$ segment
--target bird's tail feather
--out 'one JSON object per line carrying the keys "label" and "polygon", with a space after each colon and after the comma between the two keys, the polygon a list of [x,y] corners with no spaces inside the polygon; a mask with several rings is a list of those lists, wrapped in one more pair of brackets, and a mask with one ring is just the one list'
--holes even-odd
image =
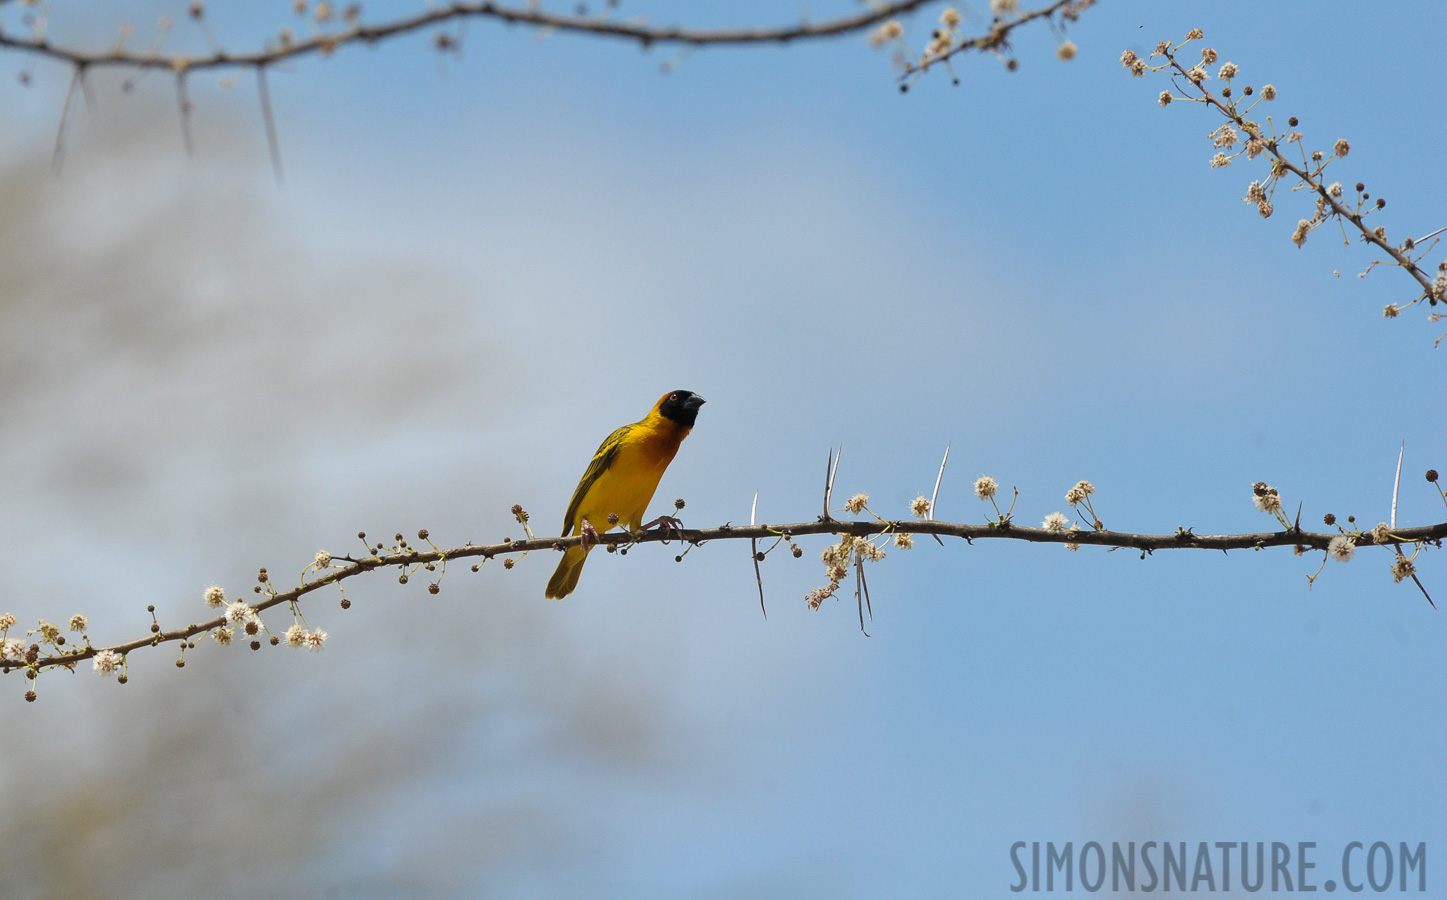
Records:
{"label": "bird's tail feather", "polygon": [[587,550],[579,546],[570,546],[564,553],[563,558],[548,583],[545,596],[550,599],[561,599],[573,592],[577,585],[582,569],[587,557]]}

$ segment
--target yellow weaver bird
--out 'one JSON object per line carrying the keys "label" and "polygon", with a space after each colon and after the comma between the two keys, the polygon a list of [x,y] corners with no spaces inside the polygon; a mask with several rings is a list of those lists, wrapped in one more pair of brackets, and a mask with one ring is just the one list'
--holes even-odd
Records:
{"label": "yellow weaver bird", "polygon": [[642,421],[619,427],[602,442],[577,487],[564,517],[563,536],[583,535],[582,545],[568,547],[546,590],[545,597],[559,600],[574,591],[588,554],[600,533],[620,524],[632,532],[661,523],[676,525],[676,521],[664,516],[643,526],[645,512],[662,476],[694,424],[705,398],[684,389],[665,394]]}

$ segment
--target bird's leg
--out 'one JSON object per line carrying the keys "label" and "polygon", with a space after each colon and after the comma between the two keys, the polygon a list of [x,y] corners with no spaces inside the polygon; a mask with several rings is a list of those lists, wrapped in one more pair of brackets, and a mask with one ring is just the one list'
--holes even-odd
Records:
{"label": "bird's leg", "polygon": [[585,517],[581,521],[579,532],[581,540],[580,545],[586,552],[601,541],[600,535],[591,523]]}
{"label": "bird's leg", "polygon": [[663,515],[637,529],[639,533],[659,527],[682,541],[683,538],[682,532],[683,526],[681,519],[671,516]]}

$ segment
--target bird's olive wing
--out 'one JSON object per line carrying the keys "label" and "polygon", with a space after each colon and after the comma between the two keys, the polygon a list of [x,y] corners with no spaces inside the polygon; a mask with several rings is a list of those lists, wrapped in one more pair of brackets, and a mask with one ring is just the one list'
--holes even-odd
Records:
{"label": "bird's olive wing", "polygon": [[[596,452],[578,485],[567,509],[562,536],[568,536],[578,524],[578,513],[584,499],[590,489],[611,465],[625,436],[634,426],[630,424],[617,429],[604,440]],[[606,530],[606,523],[594,523],[599,530]]]}

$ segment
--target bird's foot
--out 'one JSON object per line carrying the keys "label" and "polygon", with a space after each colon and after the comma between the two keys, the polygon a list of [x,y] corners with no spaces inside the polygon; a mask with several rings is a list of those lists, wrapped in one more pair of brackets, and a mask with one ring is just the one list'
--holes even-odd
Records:
{"label": "bird's foot", "polygon": [[[680,540],[683,540],[683,524],[680,518],[663,515],[644,525],[639,529],[639,533],[657,528],[663,530],[666,534],[670,534]],[[663,542],[667,542],[666,536]]]}
{"label": "bird's foot", "polygon": [[601,541],[599,533],[585,517],[581,522],[581,526],[579,532],[581,540],[579,545],[586,551],[590,550],[592,546],[598,545]]}

